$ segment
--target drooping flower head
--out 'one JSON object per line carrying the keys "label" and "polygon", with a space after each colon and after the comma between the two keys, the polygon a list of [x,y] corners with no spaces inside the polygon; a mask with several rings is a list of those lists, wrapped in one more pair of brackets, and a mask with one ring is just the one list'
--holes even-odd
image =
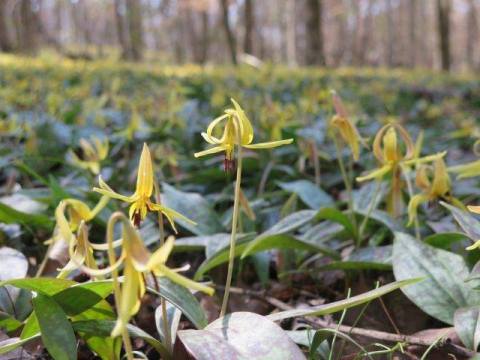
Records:
{"label": "drooping flower head", "polygon": [[[361,182],[373,179],[379,180],[399,166],[407,166],[430,162],[440,157],[444,156],[446,152],[438,153],[433,155],[422,157],[417,157],[416,154],[415,146],[408,132],[398,123],[390,123],[382,127],[377,133],[374,139],[373,146],[373,153],[380,165],[377,169],[362,177],[357,177],[357,181]],[[399,142],[399,137],[404,146],[404,151]]]}
{"label": "drooping flower head", "polygon": [[[361,137],[355,125],[351,120],[342,102],[341,98],[337,95],[335,91],[332,91],[332,95],[333,103],[335,110],[336,114],[332,117],[329,124],[331,129],[337,131],[346,144],[350,147],[354,161],[358,161],[360,152],[360,144],[365,145],[364,141]],[[335,132],[333,132],[332,136],[336,136]]]}
{"label": "drooping flower head", "polygon": [[[235,161],[234,156],[235,146],[239,146],[251,149],[265,149],[272,148],[292,143],[294,139],[289,139],[263,143],[253,144],[252,143],[254,137],[253,128],[250,121],[241,107],[234,99],[230,99],[235,107],[225,110],[225,114],[217,118],[210,123],[206,132],[201,133],[202,137],[210,144],[215,145],[214,147],[194,154],[195,157],[199,157],[220,152],[225,152],[224,167],[226,171],[231,171],[235,169]],[[213,135],[216,127],[224,121],[223,134],[219,139]]]}
{"label": "drooping flower head", "polygon": [[131,204],[129,210],[129,217],[135,226],[139,227],[141,222],[145,219],[148,211],[157,212],[161,212],[168,220],[174,230],[176,230],[173,220],[178,218],[191,223],[193,222],[179,213],[162,205],[154,203],[150,200],[153,194],[154,180],[153,166],[150,152],[148,146],[144,144],[140,159],[137,176],[136,189],[132,195],[126,196],[119,194],[114,191],[105,183],[101,177],[99,179],[99,188],[95,187],[93,190],[106,196],[126,202]]}
{"label": "drooping flower head", "polygon": [[409,222],[408,225],[411,225],[417,216],[417,209],[420,204],[438,199],[439,200],[443,200],[456,206],[462,208],[464,208],[463,204],[451,194],[451,183],[443,157],[439,157],[433,161],[433,174],[431,174],[431,166],[422,165],[417,169],[416,178],[416,186],[421,189],[423,193],[417,194],[410,199],[408,207]]}
{"label": "drooping flower head", "polygon": [[69,151],[67,155],[69,162],[73,165],[77,167],[91,171],[95,175],[99,174],[100,168],[100,163],[107,157],[109,148],[109,144],[108,139],[103,140],[103,141],[96,137],[92,137],[91,141],[84,139],[80,139],[80,146],[82,150],[82,154],[81,159],[74,151]]}
{"label": "drooping flower head", "polygon": [[[164,244],[153,253],[147,249],[139,233],[122,213],[117,212],[112,215],[107,225],[107,244],[102,244],[103,249],[109,250],[109,257],[114,256],[113,248],[120,246],[122,250],[118,259],[111,258],[110,267],[98,270],[83,266],[79,268],[91,276],[102,276],[111,273],[114,281],[114,289],[118,312],[118,319],[111,335],[113,337],[120,336],[130,320],[139,310],[142,298],[146,290],[146,283],[145,276],[152,275],[156,277],[167,277],[172,281],[184,287],[200,291],[210,295],[214,294],[214,289],[183,276],[177,273],[183,269],[172,269],[166,266],[166,262],[174,247],[174,239],[171,235]],[[118,222],[122,222],[122,239],[113,242],[114,225]],[[117,269],[123,264],[123,282],[120,288],[117,278]]]}

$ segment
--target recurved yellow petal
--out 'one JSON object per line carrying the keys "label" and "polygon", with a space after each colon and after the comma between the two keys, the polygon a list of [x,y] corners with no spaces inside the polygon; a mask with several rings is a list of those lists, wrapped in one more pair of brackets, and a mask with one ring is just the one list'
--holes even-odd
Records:
{"label": "recurved yellow petal", "polygon": [[151,256],[148,262],[148,263],[147,267],[152,271],[158,266],[161,264],[165,264],[174,246],[174,237],[170,236],[165,243],[165,244],[155,251]]}
{"label": "recurved yellow petal", "polygon": [[244,145],[245,148],[252,149],[264,149],[273,148],[293,143],[293,139],[284,139],[286,140],[281,140],[269,142],[253,144],[248,145]]}
{"label": "recurved yellow petal", "polygon": [[116,337],[121,335],[123,330],[129,322],[131,317],[138,312],[140,305],[140,299],[142,298],[144,291],[143,279],[142,274],[136,271],[132,262],[125,260],[124,277],[124,281],[121,290],[121,297],[118,305],[118,316],[116,324],[111,334],[112,337]]}
{"label": "recurved yellow petal", "polygon": [[391,164],[387,164],[377,169],[366,175],[361,177],[357,177],[356,180],[359,182],[361,182],[373,179],[382,179],[387,173],[391,171],[392,167],[392,165]]}
{"label": "recurved yellow petal", "polygon": [[419,205],[430,200],[429,196],[425,194],[417,194],[412,197],[409,202],[408,207],[408,218],[409,216],[408,226],[411,226],[415,220],[417,216],[417,210]]}
{"label": "recurved yellow petal", "polygon": [[222,145],[221,146],[217,146],[200,152],[194,153],[194,155],[196,158],[211,154],[212,154],[224,151],[226,150],[226,147]]}
{"label": "recurved yellow petal", "polygon": [[111,198],[117,199],[129,203],[135,200],[134,196],[125,196],[118,193],[117,193],[106,184],[103,180],[101,176],[99,176],[99,184],[100,188],[94,187],[93,190],[94,191]]}
{"label": "recurved yellow petal", "polygon": [[477,160],[472,162],[461,165],[454,166],[447,169],[449,172],[453,172],[458,174],[457,178],[460,179],[473,177],[478,176],[480,175],[480,160]]}
{"label": "recurved yellow petal", "polygon": [[156,268],[157,273],[168,278],[172,281],[182,286],[187,288],[196,290],[201,291],[211,296],[214,294],[214,289],[205,285],[201,284],[181,275],[164,265],[160,265]]}
{"label": "recurved yellow petal", "polygon": [[480,214],[480,206],[473,206],[469,205],[468,207],[467,205],[467,209],[471,212],[478,214]]}

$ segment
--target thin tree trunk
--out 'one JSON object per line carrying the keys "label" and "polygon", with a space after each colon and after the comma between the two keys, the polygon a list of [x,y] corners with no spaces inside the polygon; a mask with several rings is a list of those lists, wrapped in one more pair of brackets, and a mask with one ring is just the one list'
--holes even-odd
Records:
{"label": "thin tree trunk", "polygon": [[0,51],[7,52],[9,52],[13,50],[13,45],[9,36],[8,27],[6,20],[7,19],[6,14],[7,16],[6,12],[8,4],[8,0],[2,0],[4,1],[0,1]]}
{"label": "thin tree trunk", "polygon": [[122,13],[122,7],[125,4],[122,4],[122,0],[115,0],[114,3],[115,18],[116,30],[118,39],[121,49],[121,56],[123,59],[127,59],[130,57],[130,53],[127,36],[126,37],[125,21],[124,17]]}
{"label": "thin tree trunk", "polygon": [[392,0],[386,0],[386,9],[387,31],[386,57],[386,62],[388,67],[394,67],[395,45],[395,34],[393,14],[392,4]]}
{"label": "thin tree trunk", "polygon": [[325,65],[325,61],[322,26],[322,0],[306,0],[305,22],[306,32],[306,46],[305,63],[308,65]]}
{"label": "thin tree trunk", "polygon": [[236,40],[233,32],[230,25],[229,12],[229,7],[228,0],[221,0],[222,16],[223,25],[225,32],[231,60],[234,65],[237,65],[237,59]]}
{"label": "thin tree trunk", "polygon": [[451,63],[450,44],[450,15],[451,5],[450,0],[437,0],[437,9],[438,25],[439,43],[439,47],[441,58],[441,64],[442,70],[446,71],[450,70]]}
{"label": "thin tree trunk", "polygon": [[244,20],[245,24],[244,47],[244,52],[247,54],[253,54],[253,42],[255,18],[253,0],[245,0],[245,5]]}
{"label": "thin tree trunk", "polygon": [[131,60],[140,61],[143,57],[143,49],[144,45],[143,40],[143,32],[142,13],[141,2],[137,0],[127,0],[127,14],[129,34],[130,46],[130,52]]}
{"label": "thin tree trunk", "polygon": [[474,0],[469,0],[469,9],[467,13],[467,20],[466,18],[467,29],[466,57],[467,63],[470,69],[475,69],[476,65],[475,58],[475,46],[478,46],[478,35],[479,37],[478,28],[478,20],[477,13]]}
{"label": "thin tree trunk", "polygon": [[296,15],[295,0],[286,0],[286,15],[285,13],[286,21],[286,46],[287,62],[288,66],[292,67],[296,65]]}
{"label": "thin tree trunk", "polygon": [[409,0],[408,8],[410,24],[409,25],[409,63],[410,67],[414,68],[416,64],[416,12],[417,14],[416,8],[416,4],[417,0]]}
{"label": "thin tree trunk", "polygon": [[201,35],[201,43],[200,62],[201,64],[205,64],[207,62],[208,58],[209,41],[210,37],[209,26],[209,19],[207,10],[202,10],[201,13],[202,30]]}
{"label": "thin tree trunk", "polygon": [[21,0],[19,4],[19,16],[17,25],[18,43],[18,51],[29,54],[33,54],[36,52],[38,45],[37,37],[38,19],[37,15],[32,8],[32,4],[30,0]]}

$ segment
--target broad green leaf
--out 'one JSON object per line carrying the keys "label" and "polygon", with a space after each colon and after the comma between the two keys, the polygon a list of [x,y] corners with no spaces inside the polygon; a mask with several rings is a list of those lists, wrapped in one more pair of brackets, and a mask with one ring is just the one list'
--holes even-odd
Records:
{"label": "broad green leaf", "polygon": [[219,216],[214,211],[208,201],[199,194],[183,192],[174,188],[166,183],[162,183],[162,187],[163,193],[162,200],[164,204],[194,221],[198,225],[193,225],[178,218],[178,223],[188,230],[197,235],[208,235],[222,232],[224,230],[219,220]]}
{"label": "broad green leaf", "polygon": [[399,280],[415,277],[425,277],[425,280],[420,283],[412,285],[402,290],[409,299],[430,316],[449,324],[453,324],[454,314],[457,309],[480,304],[480,293],[474,291],[472,282],[466,283],[465,281],[469,275],[468,268],[463,258],[456,254],[429,246],[404,233],[396,233],[393,250],[393,267],[395,278]]}
{"label": "broad green leaf", "polygon": [[466,239],[467,238],[464,234],[456,233],[436,233],[438,234],[433,234],[423,239],[424,242],[434,247],[446,250],[450,249],[451,245],[455,243]]}
{"label": "broad green leaf", "polygon": [[[229,245],[228,245],[209,258],[204,261],[197,270],[195,274],[194,279],[198,281],[206,273],[210,270],[222,264],[227,262],[229,257]],[[237,239],[234,253],[236,257],[240,256],[246,248],[250,241],[251,241],[251,237]]]}
{"label": "broad green leaf", "polygon": [[[308,349],[310,354],[312,350],[312,345],[314,338],[316,334],[316,331],[312,329],[307,329],[305,330],[291,330],[286,332],[291,339],[297,344],[305,347]],[[316,348],[315,354],[319,356],[321,360],[327,360],[330,352],[330,347],[328,341],[324,341]]]}
{"label": "broad green leaf", "polygon": [[[166,314],[168,331],[173,344],[176,338],[178,328],[182,314],[182,313],[179,309],[168,302],[166,302]],[[160,304],[155,311],[155,322],[156,328],[162,342],[165,342],[165,336],[163,314],[162,306]]]}
{"label": "broad green leaf", "polygon": [[0,312],[0,331],[6,332],[10,332],[15,330],[22,326],[22,323],[9,314],[2,312]]}
{"label": "broad green leaf", "polygon": [[317,316],[329,314],[337,312],[369,302],[388,293],[405,286],[411,286],[423,279],[418,278],[414,278],[412,279],[398,281],[388,284],[367,292],[342,300],[327,304],[299,309],[294,309],[275,313],[267,316],[271,321],[278,321],[294,317],[309,316]]}
{"label": "broad green leaf", "polygon": [[480,222],[470,213],[466,211],[460,209],[444,202],[440,203],[449,210],[450,210],[453,216],[468,237],[474,241],[480,240]]}
{"label": "broad green leaf", "polygon": [[42,341],[51,356],[56,360],[77,360],[76,338],[71,324],[68,320],[66,315],[61,308],[51,297],[39,293],[33,300],[33,306],[37,317],[41,332]]}
{"label": "broad green leaf", "polygon": [[163,297],[169,302],[176,307],[192,322],[194,326],[200,329],[204,328],[208,323],[204,312],[198,301],[189,290],[173,282],[165,277],[159,277],[157,279],[159,286],[160,292],[150,288],[150,291],[154,292]]}
{"label": "broad green leaf", "polygon": [[18,223],[30,227],[38,227],[46,229],[50,229],[53,225],[53,223],[47,216],[40,214],[30,214],[26,213],[16,210],[11,207],[0,202],[0,222],[8,224],[13,224]]}
{"label": "broad green leaf", "polygon": [[282,219],[277,223],[257,237],[261,237],[269,235],[283,234],[291,232],[308,223],[314,219],[316,212],[312,210],[303,210],[293,213]]}
{"label": "broad green leaf", "polygon": [[356,231],[349,217],[339,210],[334,208],[324,208],[319,210],[314,219],[321,220],[329,220],[333,222],[337,223],[343,226],[348,232],[351,236],[354,236]]}
{"label": "broad green leaf", "polygon": [[477,351],[478,347],[480,343],[480,306],[472,306],[474,307],[463,308],[457,309],[454,315],[454,322],[455,330],[457,334],[465,346],[470,349]]}
{"label": "broad green leaf", "polygon": [[83,283],[74,285],[57,293],[53,296],[54,300],[58,303],[69,316],[75,316],[87,310],[99,302],[112,293],[113,287],[113,283],[109,280],[107,281],[100,281]]}
{"label": "broad green leaf", "polygon": [[289,235],[278,234],[269,236],[257,237],[254,241],[250,242],[244,251],[241,256],[242,259],[254,253],[255,253],[272,249],[287,249],[302,250],[314,252],[320,252],[335,258],[339,256],[336,252],[326,247],[318,246],[300,240]]}
{"label": "broad green leaf", "polygon": [[236,312],[214,321],[203,330],[198,331],[192,330],[183,330],[178,332],[178,337],[184,345],[187,352],[197,360],[224,359],[273,359],[306,359],[301,351],[289,337],[286,332],[273,322],[265,317],[257,314],[246,312]]}
{"label": "broad green leaf", "polygon": [[[27,275],[28,267],[28,262],[25,256],[20,252],[12,248],[6,247],[0,247],[0,282],[6,281],[17,278],[22,278]],[[20,293],[20,289],[8,285],[0,288],[0,309],[13,315],[16,312],[14,308],[16,300]]]}
{"label": "broad green leaf", "polygon": [[[376,209],[371,212],[369,216],[369,220],[373,220],[382,224],[387,227],[390,231],[395,232],[400,231],[404,231],[404,227],[394,219],[386,212]],[[368,213],[368,209],[364,208],[362,209],[356,209],[355,212],[365,217]]]}
{"label": "broad green leaf", "polygon": [[11,285],[20,288],[41,293],[45,295],[53,295],[71,286],[76,284],[76,282],[69,280],[65,279],[49,278],[23,278],[21,279],[14,279],[0,282],[0,286]]}
{"label": "broad green leaf", "polygon": [[[115,325],[116,321],[112,320],[88,320],[84,321],[77,321],[72,324],[74,331],[95,336],[109,337]],[[127,327],[129,335],[133,338],[140,338],[157,350],[163,359],[172,359],[168,351],[162,343],[141,329],[128,323]]]}
{"label": "broad green leaf", "polygon": [[301,200],[308,206],[312,209],[318,209],[325,206],[331,206],[334,202],[333,198],[320,188],[313,183],[307,180],[297,180],[290,182],[277,182],[278,185],[284,190],[289,192],[296,193]]}
{"label": "broad green leaf", "polygon": [[22,339],[18,338],[12,338],[2,341],[0,341],[0,355],[2,355],[14,350],[23,345],[29,342],[40,338],[40,333],[38,333],[28,338]]}

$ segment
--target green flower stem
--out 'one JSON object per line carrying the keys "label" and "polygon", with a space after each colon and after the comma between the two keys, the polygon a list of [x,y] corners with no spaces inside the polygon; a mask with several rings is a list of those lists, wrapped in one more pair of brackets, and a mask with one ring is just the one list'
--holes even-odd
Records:
{"label": "green flower stem", "polygon": [[[162,316],[162,324],[164,332],[164,336],[167,349],[172,352],[172,342],[169,324],[168,322],[166,302],[164,298],[160,296]],[[165,242],[165,235],[163,219],[163,215],[161,211],[158,211],[158,225],[159,229],[160,245],[163,246]],[[155,179],[154,185],[155,189],[155,198],[157,204],[161,205],[161,195],[159,185],[157,180]],[[160,287],[158,282],[153,273],[152,274],[157,291],[160,295]]]}
{"label": "green flower stem", "polygon": [[379,180],[377,181],[376,182],[376,186],[366,214],[364,217],[359,229],[358,236],[359,241],[358,239],[359,244],[361,243],[364,231],[372,213],[374,209],[378,194],[380,191],[381,185],[381,181]]}
{"label": "green flower stem", "polygon": [[[124,220],[124,215],[119,212],[115,212],[111,217],[107,225],[107,233],[108,253],[108,257],[110,265],[113,266],[116,262],[116,258],[114,249],[113,245],[114,237],[114,225],[117,220]],[[122,332],[122,339],[124,344],[125,352],[127,360],[134,360],[132,344],[128,333],[128,329],[125,327]],[[116,306],[121,303],[121,293],[120,284],[118,278],[118,271],[115,267],[112,270],[112,278],[115,301]],[[124,238],[123,233],[121,238]]]}
{"label": "green flower stem", "polygon": [[[413,191],[413,187],[412,182],[410,178],[408,169],[402,168],[401,170],[406,181],[407,185],[407,189],[409,196],[410,199],[414,196]],[[414,223],[415,229],[415,236],[417,240],[420,240],[420,227],[418,217],[415,217]]]}
{"label": "green flower stem", "polygon": [[358,227],[354,211],[353,193],[352,189],[352,185],[350,180],[347,174],[345,166],[343,159],[339,142],[337,138],[333,137],[335,145],[337,155],[337,159],[340,169],[345,186],[347,191],[348,201],[348,205],[352,223],[355,230],[355,237],[357,248],[360,242],[358,235]]}
{"label": "green flower stem", "polygon": [[[237,146],[237,158],[238,164],[237,168],[236,177],[234,197],[234,204],[232,220],[232,227],[230,243],[229,256],[228,269],[224,295],[221,308],[220,317],[222,317],[226,314],[231,284],[232,279],[235,255],[236,236],[237,226],[239,215],[240,192],[241,190],[242,162],[242,146]],[[240,133],[237,129],[237,131],[238,144],[242,143],[240,142]],[[240,128],[237,119],[236,124],[238,130]]]}

